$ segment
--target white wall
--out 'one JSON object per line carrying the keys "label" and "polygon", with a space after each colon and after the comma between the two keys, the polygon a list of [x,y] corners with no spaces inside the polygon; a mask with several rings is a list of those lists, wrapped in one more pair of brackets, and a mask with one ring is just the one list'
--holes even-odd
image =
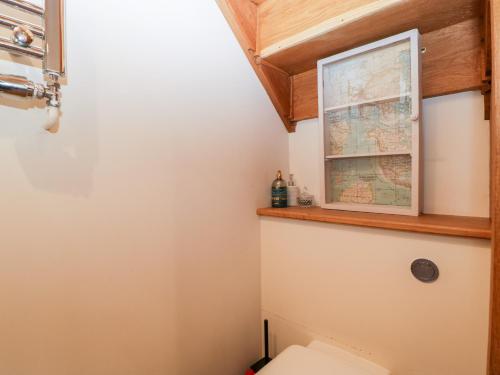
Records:
{"label": "white wall", "polygon": [[[335,343],[391,369],[395,375],[484,375],[486,371],[489,301],[490,241],[396,232],[392,231],[264,218],[261,222],[263,304],[263,316],[270,318],[274,355],[291,344],[306,344],[314,338]],[[424,189],[424,212],[488,217],[489,125],[483,119],[483,103],[480,93],[464,93],[424,101]],[[310,120],[298,124],[296,133],[289,136],[290,171],[294,173],[301,187],[305,185],[319,197],[318,120]],[[441,277],[435,284],[425,285],[415,280],[409,271],[412,260],[423,257],[434,260],[440,268]]]}
{"label": "white wall", "polygon": [[[38,129],[44,119],[43,109],[24,110],[6,105],[14,103],[6,97],[0,98],[0,167],[2,178],[0,197],[2,235],[0,241],[0,373],[16,375],[203,374],[239,375],[258,356],[260,324],[259,224],[254,208],[268,204],[268,189],[277,168],[287,169],[288,137],[281,122],[214,1],[173,1],[153,0],[146,2],[68,0],[68,81],[64,88],[63,117],[59,133],[52,135]],[[0,67],[2,73],[22,73],[40,80],[40,73],[32,68],[7,62],[4,53]]]}
{"label": "white wall", "polygon": [[[489,217],[489,122],[483,120],[484,116],[483,96],[478,92],[468,92],[424,100],[423,108],[424,148],[424,212],[456,215]],[[319,123],[317,119],[299,122],[296,133],[290,134],[289,148],[290,160],[290,172],[294,173],[299,186],[307,186],[319,201],[320,188],[319,183]]]}
{"label": "white wall", "polygon": [[[389,231],[272,219],[264,219],[262,223],[262,250],[263,316],[270,319],[273,355],[292,344],[306,345],[314,339],[336,344],[392,370],[394,375],[486,375],[489,299],[489,264],[490,258],[489,241],[404,233]],[[416,281],[410,273],[410,263],[417,258],[430,258],[440,267],[440,278],[436,283],[428,285]]]}

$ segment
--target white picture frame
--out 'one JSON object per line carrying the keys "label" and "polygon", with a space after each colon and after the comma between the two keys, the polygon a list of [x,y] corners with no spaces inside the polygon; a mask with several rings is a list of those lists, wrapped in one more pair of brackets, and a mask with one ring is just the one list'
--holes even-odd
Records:
{"label": "white picture frame", "polygon": [[[422,187],[421,183],[422,171],[421,157],[422,153],[421,139],[422,135],[422,117],[421,113],[422,101],[421,68],[421,38],[419,30],[415,29],[350,50],[318,61],[317,65],[318,71],[318,104],[319,108],[320,138],[319,142],[320,150],[320,169],[321,173],[320,182],[320,202],[322,208],[353,211],[418,216],[422,210]],[[337,107],[325,108],[324,68],[329,65],[362,54],[391,46],[407,40],[410,42],[411,90],[404,95],[411,96],[411,148],[409,152],[400,153],[396,152],[359,154],[348,156],[331,156],[326,152],[327,146],[325,142],[325,109],[329,111],[336,110]],[[331,189],[329,185],[332,177],[327,178],[328,169],[330,164],[329,160],[337,158],[353,158],[387,156],[395,156],[398,155],[409,155],[411,159],[411,206],[405,206],[334,202],[327,200],[327,189]],[[360,103],[356,102],[343,107],[349,107],[394,99],[390,96]]]}

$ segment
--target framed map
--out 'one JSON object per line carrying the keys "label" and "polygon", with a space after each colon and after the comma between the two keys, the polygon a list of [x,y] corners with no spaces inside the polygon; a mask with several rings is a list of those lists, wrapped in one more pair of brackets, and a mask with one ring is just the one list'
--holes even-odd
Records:
{"label": "framed map", "polygon": [[319,100],[321,130],[322,207],[326,208],[396,214],[417,215],[421,212],[420,187],[420,114],[421,99],[420,76],[420,35],[416,29],[322,60],[318,62]]}

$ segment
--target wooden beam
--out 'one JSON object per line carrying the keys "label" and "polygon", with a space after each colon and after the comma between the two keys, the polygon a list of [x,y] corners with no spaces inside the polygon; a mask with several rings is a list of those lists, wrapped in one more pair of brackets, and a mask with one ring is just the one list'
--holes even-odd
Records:
{"label": "wooden beam", "polygon": [[492,61],[491,50],[491,33],[490,10],[490,0],[481,0],[481,12],[482,10],[481,19],[481,69],[483,85],[482,92],[484,96],[484,102],[485,120],[490,120],[491,98],[491,65]]}
{"label": "wooden beam", "polygon": [[269,96],[286,128],[290,132],[295,131],[295,124],[289,119],[290,111],[291,80],[289,74],[280,69],[276,69],[272,64],[264,63],[254,57],[257,46],[257,5],[250,1],[232,0],[216,0],[219,6],[236,36],[249,61]]}
{"label": "wooden beam", "polygon": [[481,26],[482,54],[482,58],[481,62],[482,66],[482,77],[483,81],[491,81],[492,60],[491,51],[491,15],[490,0],[481,0]]}
{"label": "wooden beam", "polygon": [[333,2],[329,0],[268,0],[259,7],[258,54],[268,61],[292,74],[300,73],[314,68],[317,60],[342,51],[385,37],[415,28],[419,29],[421,33],[428,33],[473,18],[480,17],[480,0],[346,0]]}
{"label": "wooden beam", "polygon": [[491,293],[490,336],[489,375],[500,375],[500,0],[490,0],[491,30],[492,64],[491,120],[490,119],[491,128],[491,190],[490,194],[492,225],[492,250]]}
{"label": "wooden beam", "polygon": [[[472,90],[480,90],[482,86],[480,20],[476,18],[423,35],[423,46],[427,49],[423,56],[423,92],[425,98]],[[293,94],[292,92],[293,121],[300,121],[306,119],[318,117],[317,78],[316,68],[302,73],[292,76]]]}

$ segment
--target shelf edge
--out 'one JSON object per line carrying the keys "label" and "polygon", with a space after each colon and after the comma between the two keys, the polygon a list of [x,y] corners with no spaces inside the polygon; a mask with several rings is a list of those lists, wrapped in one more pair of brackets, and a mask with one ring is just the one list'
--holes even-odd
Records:
{"label": "shelf edge", "polygon": [[296,220],[319,222],[325,223],[366,227],[409,232],[471,238],[486,239],[491,239],[491,228],[490,219],[486,218],[453,216],[451,215],[424,215],[412,218],[407,216],[380,214],[350,212],[346,211],[330,210],[315,207],[313,208],[290,208],[286,209],[266,208],[261,208],[257,209],[257,215],[264,217],[271,217]]}

